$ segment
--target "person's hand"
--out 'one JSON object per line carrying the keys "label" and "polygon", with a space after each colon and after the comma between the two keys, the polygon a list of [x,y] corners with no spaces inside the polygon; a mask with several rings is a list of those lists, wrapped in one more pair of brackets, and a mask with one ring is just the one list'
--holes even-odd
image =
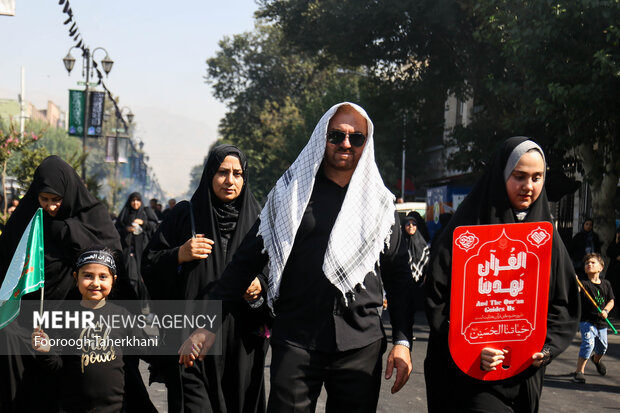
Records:
{"label": "person's hand", "polygon": [[532,359],[533,360],[532,365],[536,367],[540,367],[544,361],[544,357],[545,357],[544,353],[540,352],[538,352],[533,354]]}
{"label": "person's hand", "polygon": [[249,302],[256,300],[260,295],[262,291],[262,287],[260,282],[258,278],[256,277],[255,277],[243,296],[244,299]]}
{"label": "person's hand", "polygon": [[495,371],[500,364],[504,361],[504,357],[505,351],[491,348],[483,348],[481,352],[481,361],[480,366],[481,370],[486,371]]}
{"label": "person's hand", "polygon": [[131,226],[127,226],[126,229],[129,233],[133,233],[135,229],[135,227]]}
{"label": "person's hand", "polygon": [[179,364],[183,364],[187,367],[191,367],[196,359],[200,360],[204,360],[206,354],[213,344],[214,344],[216,335],[212,332],[205,329],[199,328],[192,333],[185,341],[180,348],[178,352],[179,356]]}
{"label": "person's hand", "polygon": [[31,344],[33,349],[39,352],[48,353],[50,350],[49,336],[39,327],[32,332],[31,338]]}
{"label": "person's hand", "polygon": [[392,376],[395,367],[397,371],[395,381],[391,389],[391,393],[393,394],[399,391],[406,383],[412,371],[412,365],[410,349],[403,345],[396,344],[392,349],[388,357],[385,375],[385,379],[389,380]]}
{"label": "person's hand", "polygon": [[178,251],[178,263],[180,264],[199,259],[205,259],[212,251],[212,247],[215,241],[205,238],[204,234],[197,234],[195,238],[191,238],[180,247]]}
{"label": "person's hand", "polygon": [[599,314],[600,317],[604,319],[607,319],[608,317],[608,311],[604,309],[603,308]]}
{"label": "person's hand", "polygon": [[145,222],[141,219],[139,218],[135,218],[137,219],[134,219],[133,223],[137,223],[139,225],[143,225],[144,223]]}

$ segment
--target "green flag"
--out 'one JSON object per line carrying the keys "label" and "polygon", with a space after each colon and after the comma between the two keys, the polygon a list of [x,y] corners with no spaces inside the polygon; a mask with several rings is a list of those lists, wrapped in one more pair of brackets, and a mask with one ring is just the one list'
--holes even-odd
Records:
{"label": "green flag", "polygon": [[25,294],[35,291],[44,286],[44,256],[43,223],[42,209],[40,207],[36,212],[23,233],[10,264],[0,290],[0,330],[11,323],[19,314],[21,297]]}

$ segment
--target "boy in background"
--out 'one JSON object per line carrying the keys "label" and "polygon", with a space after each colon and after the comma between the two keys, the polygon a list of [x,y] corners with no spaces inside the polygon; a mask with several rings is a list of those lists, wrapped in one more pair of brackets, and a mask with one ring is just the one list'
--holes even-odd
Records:
{"label": "boy in background", "polygon": [[604,261],[601,255],[597,253],[589,253],[584,258],[584,270],[589,279],[582,282],[583,286],[601,309],[601,312],[584,296],[586,292],[582,291],[582,313],[580,323],[580,329],[582,340],[576,370],[573,381],[579,383],[586,383],[584,373],[586,364],[592,355],[592,361],[600,375],[606,375],[607,369],[601,359],[606,352],[608,347],[607,334],[607,325],[605,321],[614,305],[614,295],[610,283],[605,279],[600,279],[600,274],[604,267]]}

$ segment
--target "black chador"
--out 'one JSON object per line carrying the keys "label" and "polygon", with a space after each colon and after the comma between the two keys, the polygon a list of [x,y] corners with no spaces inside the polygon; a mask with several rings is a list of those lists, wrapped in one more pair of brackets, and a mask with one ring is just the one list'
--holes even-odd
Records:
{"label": "black chador", "polygon": [[[258,203],[248,187],[247,162],[245,155],[236,147],[229,145],[220,145],[210,152],[199,186],[193,195],[190,202],[184,201],[177,204],[162,223],[146,249],[143,262],[143,277],[153,299],[195,300],[204,297],[219,278],[243,239],[256,220],[260,211]],[[265,408],[263,369],[268,342],[256,333],[263,324],[263,311],[252,309],[239,295],[239,301],[231,304],[221,329],[222,347],[222,356],[207,356],[205,360],[188,369],[183,368],[182,383],[179,374],[178,357],[171,357],[163,361],[169,395],[169,411],[180,411],[181,385],[186,410],[199,409],[199,404],[208,403],[213,412],[262,412]],[[213,191],[213,178],[227,155],[238,156],[243,170],[244,186],[239,196],[231,202],[226,203],[219,200]],[[205,259],[178,264],[178,249],[194,234],[203,234],[214,242],[211,254]]]}
{"label": "black chador", "polygon": [[[141,275],[141,264],[143,252],[149,240],[152,236],[157,228],[158,222],[156,215],[150,208],[144,206],[141,196],[138,192],[133,192],[128,198],[116,221],[115,225],[119,233],[121,238],[124,266],[132,287],[138,297],[142,302],[142,308],[145,308],[149,299],[147,290]],[[136,210],[131,205],[134,200],[139,200],[139,206]],[[136,219],[143,220],[141,225],[133,225]],[[129,226],[135,229],[132,231],[128,230]]]}
{"label": "black chador", "polygon": [[[552,221],[547,198],[544,188],[537,200],[532,203],[527,211],[514,211],[508,198],[504,177],[507,162],[514,149],[528,139],[523,137],[513,137],[503,143],[468,196],[461,204],[433,250],[428,271],[426,310],[430,328],[429,342],[425,364],[425,374],[429,412],[484,411],[488,412],[505,411],[532,412],[537,410],[542,387],[545,368],[531,366],[521,373],[509,379],[486,382],[472,378],[461,372],[452,359],[448,346],[452,261],[452,235],[455,227],[468,225],[504,224],[522,222]],[[570,343],[575,333],[580,310],[578,291],[570,258],[558,233],[554,229],[550,278],[547,331],[544,347],[549,350],[552,359],[562,352]],[[508,405],[512,410],[505,410]]]}
{"label": "black chador", "polygon": [[[0,238],[0,281],[4,280],[8,267],[22,235],[33,215],[40,206],[38,198],[40,193],[47,193],[63,198],[55,217],[44,212],[45,300],[55,300],[76,299],[80,298],[73,275],[74,265],[81,250],[94,245],[102,245],[118,252],[121,248],[119,236],[105,207],[89,192],[73,168],[57,156],[51,156],[42,161],[36,170],[30,187],[11,216]],[[0,345],[10,350],[13,355],[0,357],[0,383],[0,412],[23,411],[57,411],[56,390],[57,379],[37,370],[32,356],[21,356],[16,354],[26,354],[24,348],[30,348],[30,336],[32,332],[18,319],[0,331]],[[121,273],[113,291],[118,296],[127,297],[129,285],[125,276]],[[35,300],[40,299],[40,290],[22,297]]]}

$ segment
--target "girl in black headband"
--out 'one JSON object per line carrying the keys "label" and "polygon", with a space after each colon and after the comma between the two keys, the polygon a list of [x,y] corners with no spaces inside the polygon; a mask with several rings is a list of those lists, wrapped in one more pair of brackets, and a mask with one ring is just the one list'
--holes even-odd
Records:
{"label": "girl in black headband", "polygon": [[[127,406],[126,395],[125,371],[129,356],[123,356],[123,348],[112,344],[98,345],[85,345],[81,348],[60,348],[50,346],[50,337],[39,327],[32,335],[32,348],[38,352],[37,361],[44,369],[58,374],[63,384],[59,391],[59,403],[62,411],[88,412],[93,411],[120,412]],[[127,337],[145,338],[144,332],[138,328],[116,327],[106,329],[100,319],[115,315],[130,315],[125,309],[107,301],[116,279],[116,266],[113,250],[101,247],[94,247],[85,251],[79,256],[73,276],[82,298],[78,309],[89,309],[94,315],[95,329],[88,326],[70,327],[55,332],[57,337],[69,340],[106,338],[115,339]],[[140,407],[140,411],[157,411],[148,399]]]}

